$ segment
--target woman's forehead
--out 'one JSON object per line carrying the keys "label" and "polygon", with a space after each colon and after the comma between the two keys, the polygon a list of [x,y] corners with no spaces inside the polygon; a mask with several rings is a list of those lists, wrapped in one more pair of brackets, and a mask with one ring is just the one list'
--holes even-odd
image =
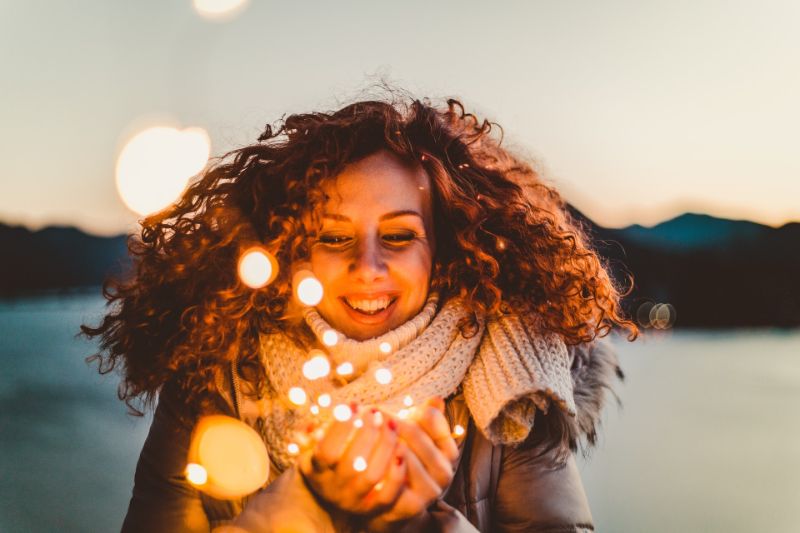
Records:
{"label": "woman's forehead", "polygon": [[427,174],[420,165],[412,165],[387,152],[379,152],[346,167],[341,173],[323,185],[326,200],[325,211],[332,211],[341,214],[365,214],[383,210],[387,212],[393,211],[412,210],[420,212],[423,216],[430,216],[431,202],[430,180]]}

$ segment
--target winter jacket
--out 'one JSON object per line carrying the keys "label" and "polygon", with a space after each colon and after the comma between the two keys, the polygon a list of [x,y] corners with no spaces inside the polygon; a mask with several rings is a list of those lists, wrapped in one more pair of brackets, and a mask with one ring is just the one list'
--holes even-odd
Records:
{"label": "winter jacket", "polygon": [[[473,425],[462,394],[457,393],[446,401],[446,414],[452,425],[460,424],[468,430],[460,445],[460,457],[453,481],[440,500],[434,504],[424,525],[414,524],[413,530],[460,532],[501,532],[582,533],[594,530],[593,520],[574,457],[580,443],[593,444],[605,399],[605,389],[610,389],[614,375],[624,378],[615,355],[606,342],[597,342],[590,346],[570,347],[571,365],[577,416],[572,418],[553,405],[546,415],[538,410],[529,439],[518,447],[493,445]],[[161,394],[151,427],[137,465],[133,493],[122,532],[205,532],[228,523],[241,512],[249,498],[229,501],[216,500],[198,491],[186,481],[184,474],[193,424],[187,423],[182,411],[187,407],[167,387]],[[228,408],[223,414],[242,417],[241,412],[246,410],[248,400],[238,396],[233,375],[223,392]]]}

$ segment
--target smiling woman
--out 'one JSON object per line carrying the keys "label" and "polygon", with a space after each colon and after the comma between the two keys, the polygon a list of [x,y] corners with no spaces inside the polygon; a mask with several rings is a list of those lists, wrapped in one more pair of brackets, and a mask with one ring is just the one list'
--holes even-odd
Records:
{"label": "smiling woman", "polygon": [[[572,453],[593,444],[606,390],[621,373],[614,354],[597,339],[619,325],[636,335],[636,327],[620,313],[620,293],[556,191],[542,182],[530,166],[501,147],[490,123],[478,120],[454,100],[439,108],[426,101],[399,98],[393,101],[360,101],[334,112],[291,115],[276,128],[268,127],[257,143],[228,153],[194,182],[176,205],[143,221],[142,231],[128,244],[137,268],[129,280],[110,280],[104,289],[113,309],[98,327],[83,326],[86,335],[101,336],[100,372],[122,369],[120,396],[133,409],[159,401],[138,468],[124,531],[207,531],[215,528],[242,531],[589,531],[594,526]],[[192,435],[207,416],[221,413],[239,419],[259,432],[273,466],[262,490],[225,500],[202,487],[219,481],[185,475],[190,452],[198,447]],[[255,249],[269,270],[257,284],[239,278],[243,258]],[[314,288],[313,300],[296,295],[306,284]]]}
{"label": "smiling woman", "polygon": [[426,300],[430,280],[435,247],[433,240],[433,212],[430,180],[420,165],[408,165],[389,152],[380,151],[348,166],[325,188],[326,200],[319,237],[311,250],[312,269],[325,287],[324,297],[317,308],[333,327],[354,339],[363,340],[375,337],[406,322],[420,311]]}

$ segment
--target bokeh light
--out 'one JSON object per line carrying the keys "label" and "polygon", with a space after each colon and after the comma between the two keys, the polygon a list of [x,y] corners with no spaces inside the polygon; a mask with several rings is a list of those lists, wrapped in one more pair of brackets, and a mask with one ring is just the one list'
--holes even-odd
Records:
{"label": "bokeh light", "polygon": [[354,372],[354,368],[352,362],[344,362],[336,367],[336,372],[338,375],[345,376],[352,374]]}
{"label": "bokeh light", "polygon": [[336,420],[343,422],[348,421],[352,416],[352,411],[348,405],[343,404],[339,404],[334,407],[333,411],[333,415]]}
{"label": "bokeh light", "polygon": [[456,437],[464,436],[465,430],[462,425],[456,424],[454,427],[453,434]]}
{"label": "bokeh light", "polygon": [[300,449],[298,444],[296,443],[289,443],[287,447],[287,449],[288,453],[292,455],[296,455],[299,453]]}
{"label": "bokeh light", "polygon": [[331,404],[332,400],[330,394],[326,393],[322,393],[318,398],[318,404],[322,407],[329,407]]}
{"label": "bokeh light", "polygon": [[[215,498],[222,499],[234,499],[256,491],[267,482],[269,474],[269,459],[265,444],[257,432],[245,423],[237,419],[221,415],[214,415],[201,418],[193,433],[189,454],[187,469],[187,478],[201,490]],[[202,474],[200,468],[206,472],[206,480],[202,484]]]}
{"label": "bokeh light", "polygon": [[187,480],[194,485],[199,486],[204,485],[207,481],[208,477],[206,469],[201,465],[194,463],[189,463],[186,468],[186,472],[185,472]]}
{"label": "bokeh light", "polygon": [[338,342],[339,336],[337,332],[333,330],[329,329],[324,332],[322,338],[322,342],[327,346],[335,346]]}
{"label": "bokeh light", "polygon": [[292,387],[289,391],[288,395],[291,402],[297,405],[301,405],[305,404],[307,400],[307,396],[305,392],[302,388],[298,387]]}
{"label": "bokeh light", "polygon": [[308,354],[312,356],[302,365],[303,376],[310,380],[314,380],[322,378],[326,376],[330,373],[330,363],[326,355],[319,350],[313,350]]}
{"label": "bokeh light", "polygon": [[207,164],[210,152],[210,142],[208,134],[202,128],[188,128],[181,131],[171,127],[152,127],[140,132],[132,137],[123,148],[118,157],[116,168],[116,186],[121,199],[128,208],[141,215],[146,216],[163,210],[178,199],[186,187],[190,178],[200,172]]}
{"label": "bokeh light", "polygon": [[390,370],[386,368],[380,368],[375,371],[374,376],[376,380],[380,384],[385,385],[391,382],[392,378],[392,374]]}
{"label": "bokeh light", "polygon": [[315,306],[320,302],[323,296],[323,286],[310,270],[300,270],[293,276],[293,284],[297,297],[302,304],[309,306]]}
{"label": "bokeh light", "polygon": [[406,395],[403,400],[403,404],[407,407],[410,407],[414,404],[413,399],[410,395]]}
{"label": "bokeh light", "polygon": [[240,14],[249,4],[249,0],[193,0],[193,5],[197,13],[208,20],[219,21],[228,21]]}
{"label": "bokeh light", "polygon": [[366,470],[368,465],[366,459],[362,456],[357,456],[354,460],[353,465],[353,469],[357,472],[362,472]]}
{"label": "bokeh light", "polygon": [[392,348],[391,344],[385,341],[380,343],[379,348],[379,349],[382,353],[387,354],[391,352]]}
{"label": "bokeh light", "polygon": [[278,263],[272,254],[260,247],[254,247],[245,251],[240,258],[238,265],[238,273],[242,282],[250,288],[257,289],[265,286],[275,279],[278,272]]}

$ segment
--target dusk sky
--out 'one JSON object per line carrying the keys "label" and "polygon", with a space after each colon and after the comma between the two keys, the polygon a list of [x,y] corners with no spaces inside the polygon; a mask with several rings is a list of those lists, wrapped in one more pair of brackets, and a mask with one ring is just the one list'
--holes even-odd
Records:
{"label": "dusk sky", "polygon": [[401,2],[277,2],[253,0],[236,18],[223,22],[205,20],[194,11],[191,0],[78,0],[74,1],[0,0],[0,158],[3,162],[0,221],[37,227],[66,223],[100,235],[133,229],[136,219],[116,196],[114,163],[124,142],[142,127],[158,124],[206,128],[211,138],[213,155],[255,140],[264,125],[292,112],[335,109],[358,95],[373,82],[384,79],[419,96],[461,98],[471,110],[504,126],[508,145],[537,162],[544,175],[571,202],[601,225],[653,224],[688,210],[776,225],[800,218],[800,4],[797,0],[754,2],[703,1]]}

